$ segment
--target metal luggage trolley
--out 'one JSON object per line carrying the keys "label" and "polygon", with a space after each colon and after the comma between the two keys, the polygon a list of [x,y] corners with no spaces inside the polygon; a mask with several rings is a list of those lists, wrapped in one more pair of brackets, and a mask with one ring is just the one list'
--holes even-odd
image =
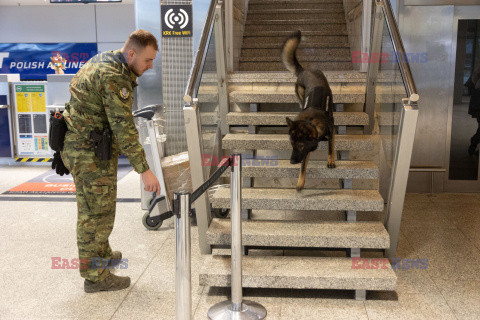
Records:
{"label": "metal luggage trolley", "polygon": [[[168,198],[161,163],[161,154],[163,154],[162,144],[158,142],[153,117],[157,111],[161,111],[163,107],[159,105],[150,105],[148,106],[133,112],[133,116],[136,118],[141,118],[146,120],[146,125],[148,132],[148,139],[150,142],[150,146],[154,168],[154,172],[159,182],[161,189],[160,194],[153,193],[152,197],[149,201],[148,208],[148,212],[145,213],[142,219],[143,225],[149,230],[156,230],[161,227],[163,221],[173,216],[169,199]],[[152,212],[157,205],[158,210]],[[144,147],[148,143],[143,143]]]}

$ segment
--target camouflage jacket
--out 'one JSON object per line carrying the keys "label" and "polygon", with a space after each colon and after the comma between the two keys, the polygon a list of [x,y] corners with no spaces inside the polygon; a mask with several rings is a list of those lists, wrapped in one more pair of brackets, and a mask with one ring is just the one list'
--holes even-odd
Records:
{"label": "camouflage jacket", "polygon": [[113,155],[121,151],[126,156],[136,172],[141,173],[149,169],[144,151],[139,141],[138,131],[135,126],[132,113],[133,95],[133,90],[136,85],[136,76],[127,65],[126,60],[119,50],[99,53],[91,59],[79,70],[70,83],[71,100],[66,104],[64,115],[67,122],[68,129],[83,139],[89,139],[89,133],[93,130],[100,131],[109,126],[113,133]]}

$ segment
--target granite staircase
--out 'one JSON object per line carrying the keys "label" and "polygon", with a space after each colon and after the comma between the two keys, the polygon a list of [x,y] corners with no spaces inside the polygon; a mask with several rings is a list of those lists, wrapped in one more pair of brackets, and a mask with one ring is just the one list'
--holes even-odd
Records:
{"label": "granite staircase", "polygon": [[[230,75],[229,84],[230,112],[226,117],[231,131],[224,136],[222,143],[226,153],[239,152],[252,154],[261,160],[244,160],[242,174],[245,179],[242,194],[242,208],[248,211],[248,219],[243,222],[243,243],[246,253],[243,264],[243,286],[257,288],[326,289],[355,290],[357,299],[364,299],[366,290],[396,290],[396,276],[388,261],[377,259],[383,257],[383,249],[389,248],[390,239],[381,218],[385,203],[378,190],[379,172],[376,156],[378,145],[378,135],[363,135],[363,127],[369,123],[368,115],[360,110],[365,98],[365,74],[354,71],[325,71],[333,92],[336,110],[334,117],[338,132],[335,143],[337,157],[335,169],[327,169],[326,164],[326,144],[322,142],[312,155],[308,164],[306,189],[298,193],[295,188],[300,166],[290,164],[289,159],[291,148],[288,137],[285,116],[295,116],[299,109],[294,93],[294,76],[286,72],[238,72]],[[207,240],[214,250],[212,255],[208,257],[200,274],[200,284],[207,286],[230,286],[230,259],[227,248],[230,244],[230,219],[214,218],[207,233]],[[212,204],[214,208],[230,208],[230,191],[228,187],[219,187],[213,196]],[[379,91],[383,91],[387,95],[378,95],[378,99],[392,99],[395,86],[380,77]],[[359,265],[352,258],[362,257],[362,261]]]}
{"label": "granite staircase", "polygon": [[[390,237],[383,223],[384,200],[379,192],[378,135],[365,135],[363,129],[371,120],[363,110],[366,88],[366,74],[352,70],[342,0],[250,0],[239,71],[229,75],[228,84],[230,111],[227,116],[229,131],[222,139],[224,154],[239,152],[252,155],[255,159],[244,159],[242,166],[243,185],[242,194],[242,209],[246,211],[242,225],[242,236],[245,253],[243,260],[243,287],[256,288],[303,289],[331,289],[354,290],[356,299],[365,300],[367,290],[395,291],[397,284],[396,275],[387,259],[383,259],[383,250],[390,247]],[[334,116],[337,133],[335,141],[336,169],[326,168],[327,143],[321,142],[317,151],[312,153],[307,169],[306,188],[298,193],[295,188],[301,165],[292,165],[289,161],[291,151],[285,117],[294,117],[300,110],[294,92],[295,77],[286,71],[280,61],[280,48],[286,36],[299,28],[306,37],[299,51],[299,59],[304,66],[323,69],[332,89],[335,108]],[[231,242],[229,218],[213,218],[207,232],[207,240],[213,249],[200,272],[200,285],[230,287],[230,262],[229,249]],[[388,76],[379,75],[376,102],[394,101],[398,91],[402,91],[401,84],[391,83]],[[230,208],[230,189],[221,185],[212,196],[212,207],[220,209]],[[206,79],[199,93],[199,101],[204,101],[215,92],[216,82]],[[207,127],[212,124],[202,121],[215,118],[203,113],[201,123]]]}
{"label": "granite staircase", "polygon": [[318,68],[322,70],[352,70],[350,50],[343,4],[343,0],[250,0],[244,34],[239,67],[239,71],[275,71],[284,70],[280,57],[281,47],[287,36],[300,29],[305,37],[302,46],[297,53],[300,60],[304,66]]}

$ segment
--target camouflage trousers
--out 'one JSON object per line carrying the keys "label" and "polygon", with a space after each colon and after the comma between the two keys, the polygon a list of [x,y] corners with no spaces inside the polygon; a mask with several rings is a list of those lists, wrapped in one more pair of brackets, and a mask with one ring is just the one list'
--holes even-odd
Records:
{"label": "camouflage trousers", "polygon": [[108,276],[109,270],[95,264],[91,259],[111,259],[112,251],[108,239],[113,229],[116,207],[117,181],[118,154],[112,153],[112,160],[101,161],[95,156],[92,143],[69,131],[68,131],[65,139],[64,148],[61,154],[63,162],[72,174],[76,188],[77,212],[77,243],[79,255],[79,260],[84,262],[80,265],[80,273],[83,278],[94,282],[101,281]]}

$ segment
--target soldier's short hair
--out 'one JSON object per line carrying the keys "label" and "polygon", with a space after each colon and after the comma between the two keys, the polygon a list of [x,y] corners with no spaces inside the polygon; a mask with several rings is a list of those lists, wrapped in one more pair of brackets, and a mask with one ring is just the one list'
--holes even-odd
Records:
{"label": "soldier's short hair", "polygon": [[157,40],[153,34],[143,29],[138,29],[130,34],[130,35],[125,43],[125,47],[130,47],[132,46],[138,48],[143,49],[149,45],[152,46],[157,52],[159,49]]}

